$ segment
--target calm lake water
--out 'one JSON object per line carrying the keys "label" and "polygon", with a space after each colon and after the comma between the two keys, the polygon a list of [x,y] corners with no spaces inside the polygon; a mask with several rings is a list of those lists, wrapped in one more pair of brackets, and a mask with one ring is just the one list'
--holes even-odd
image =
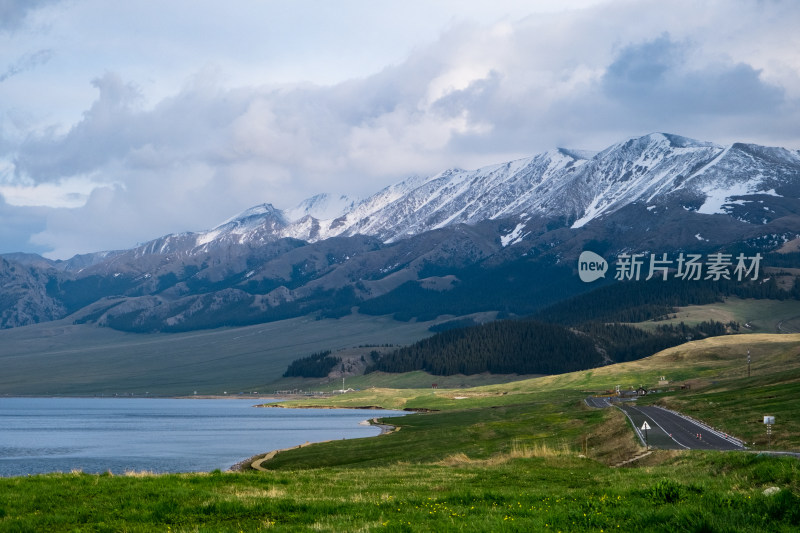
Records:
{"label": "calm lake water", "polygon": [[358,424],[367,418],[408,414],[394,411],[288,409],[256,408],[252,406],[268,400],[57,398],[0,398],[0,476],[15,476],[78,469],[92,473],[133,471],[182,472],[224,470],[253,455],[308,442],[375,436],[381,431],[377,428]]}

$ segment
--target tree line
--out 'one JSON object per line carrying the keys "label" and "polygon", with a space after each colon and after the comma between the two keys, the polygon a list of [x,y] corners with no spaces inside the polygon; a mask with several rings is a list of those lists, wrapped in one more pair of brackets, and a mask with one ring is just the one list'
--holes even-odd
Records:
{"label": "tree line", "polygon": [[394,373],[423,370],[436,375],[471,374],[482,373],[557,374],[639,359],[673,346],[704,337],[725,334],[727,327],[720,322],[705,322],[695,326],[679,325],[663,325],[650,332],[637,327],[615,323],[589,322],[573,327],[531,320],[502,320],[478,326],[448,330],[382,356],[366,372],[380,371]]}
{"label": "tree line", "polygon": [[319,352],[303,358],[298,359],[292,362],[284,373],[282,377],[295,377],[318,378],[326,377],[336,365],[340,364],[342,359],[339,357],[332,356],[330,350]]}
{"label": "tree line", "polygon": [[380,357],[366,372],[379,371],[396,373],[422,370],[438,375],[489,373],[551,374],[593,367],[601,364],[602,358],[589,337],[577,334],[560,325],[537,322],[527,322],[504,320],[466,328],[448,330]]}

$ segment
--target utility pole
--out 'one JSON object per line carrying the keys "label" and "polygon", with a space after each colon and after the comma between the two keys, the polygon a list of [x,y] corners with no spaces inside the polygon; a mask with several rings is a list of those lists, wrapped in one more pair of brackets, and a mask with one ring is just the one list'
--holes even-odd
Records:
{"label": "utility pole", "polygon": [[748,348],[747,352],[747,356],[748,374],[748,378],[750,378],[751,374],[751,360],[750,351]]}

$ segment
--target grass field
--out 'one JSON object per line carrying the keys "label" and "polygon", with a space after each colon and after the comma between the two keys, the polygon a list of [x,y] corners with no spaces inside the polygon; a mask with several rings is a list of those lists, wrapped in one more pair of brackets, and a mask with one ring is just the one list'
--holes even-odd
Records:
{"label": "grass field", "polygon": [[432,323],[399,322],[387,317],[375,317],[355,314],[338,319],[316,320],[306,317],[240,328],[225,328],[173,334],[135,334],[61,321],[0,331],[0,395],[92,395],[101,394],[172,395],[215,394],[230,392],[274,390],[268,384],[279,378],[292,360],[326,349],[337,349],[360,344],[408,344],[430,335],[428,328]]}
{"label": "grass field", "polygon": [[[416,389],[430,388],[435,383],[439,389],[460,389],[495,384],[500,384],[519,380],[528,379],[535,376],[511,374],[495,374],[485,373],[470,375],[435,376],[424,371],[415,371],[399,374],[378,372],[362,375],[346,377],[345,388],[361,389],[372,388]],[[341,389],[342,383],[341,378],[284,378],[270,384],[270,388],[277,390],[296,389],[314,391],[329,392]]]}
{"label": "grass field", "polygon": [[689,325],[695,325],[701,322],[711,320],[724,323],[734,321],[741,325],[740,333],[800,333],[800,301],[794,300],[766,300],[744,299],[730,297],[723,302],[698,306],[691,306],[678,308],[675,318],[654,322],[648,322],[640,325],[651,328],[659,325],[685,323]]}
{"label": "grass field", "polygon": [[[649,383],[660,375],[691,384],[691,388],[653,396],[649,400],[693,409],[711,424],[726,423],[728,418],[754,419],[763,409],[785,405],[785,411],[774,411],[787,433],[773,445],[785,449],[800,449],[797,415],[800,411],[800,335],[750,335],[707,339],[671,349],[644,360],[582,372],[457,390],[375,388],[313,401],[333,406],[372,405],[429,410],[390,420],[401,429],[378,437],[316,444],[282,452],[263,464],[267,472],[114,476],[75,473],[0,479],[0,531],[581,531],[797,531],[800,526],[800,459],[745,452],[726,453],[658,451],[618,469],[610,466],[643,452],[625,417],[617,409],[590,409],[582,400],[588,394],[621,384]],[[750,378],[742,361],[743,350],[750,349],[753,360]],[[309,401],[286,402],[299,406]]]}
{"label": "grass field", "polygon": [[[742,453],[675,455],[655,467],[611,469],[588,459],[542,450],[521,453],[490,462],[448,460],[436,463],[389,465],[379,468],[316,468],[263,473],[123,477],[70,474],[0,480],[0,531],[153,531],[198,532],[303,531],[345,532],[358,531],[500,531],[646,531],[650,532],[701,531],[796,531],[800,524],[800,505],[797,460],[772,458]],[[764,489],[779,487],[779,493],[765,496]]]}

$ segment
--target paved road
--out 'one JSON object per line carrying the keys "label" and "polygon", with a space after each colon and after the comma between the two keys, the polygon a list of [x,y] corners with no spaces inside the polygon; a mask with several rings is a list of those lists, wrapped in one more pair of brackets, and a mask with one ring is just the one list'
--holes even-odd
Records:
{"label": "paved road", "polygon": [[[651,447],[665,449],[745,450],[743,444],[736,439],[714,430],[706,425],[688,418],[678,413],[654,406],[638,406],[633,402],[611,402],[606,398],[597,398],[591,397],[586,399],[587,404],[593,407],[601,408],[615,406],[621,409],[626,414],[633,424],[643,444],[646,440]],[[640,429],[646,420],[650,428],[646,432]]]}
{"label": "paved road", "polygon": [[607,407],[611,407],[612,405],[607,397],[588,397],[585,401],[590,407],[603,408]]}

